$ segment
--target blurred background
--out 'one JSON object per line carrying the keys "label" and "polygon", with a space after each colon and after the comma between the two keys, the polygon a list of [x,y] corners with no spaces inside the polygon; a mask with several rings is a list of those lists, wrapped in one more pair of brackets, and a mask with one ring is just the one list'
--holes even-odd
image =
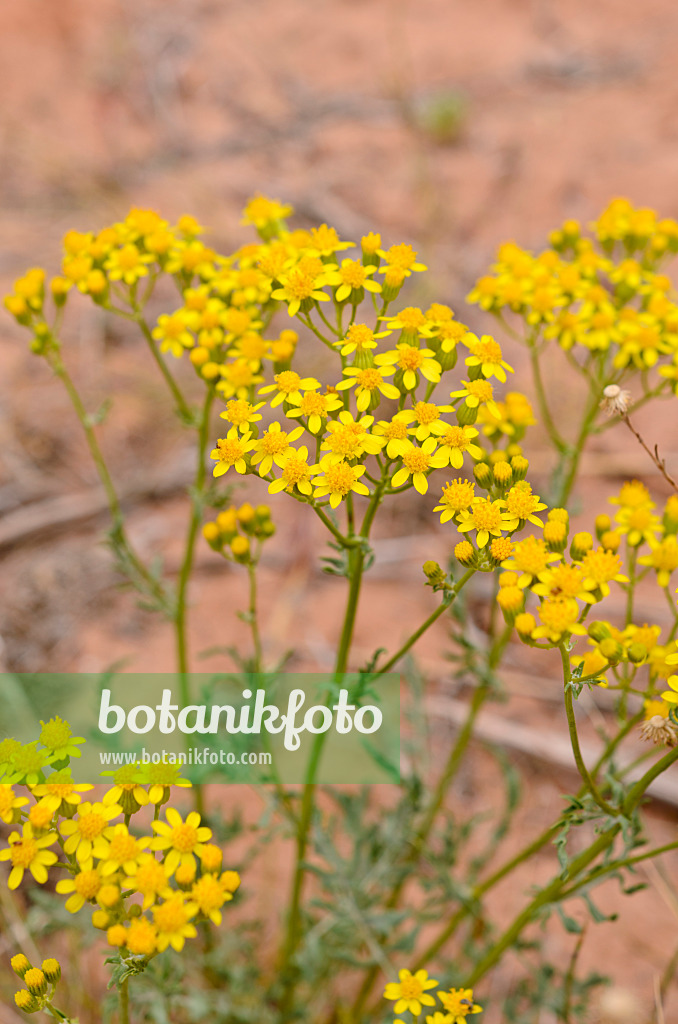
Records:
{"label": "blurred background", "polygon": [[[477,330],[484,321],[462,301],[503,240],[538,249],[565,217],[589,221],[617,194],[678,217],[678,78],[675,73],[678,7],[667,0],[382,0],[64,0],[25,0],[0,5],[0,281],[3,293],[29,265],[58,271],[61,238],[67,229],[95,230],[125,215],[131,205],[152,207],[171,220],[189,212],[210,227],[209,244],[224,252],[251,238],[239,214],[248,196],[259,191],[293,204],[298,226],[329,222],[350,240],[377,229],[386,243],[411,241],[431,270],[406,301],[448,303]],[[27,349],[25,333],[2,310],[0,329],[0,665],[6,671],[99,671],[122,657],[137,671],[172,668],[170,629],[136,607],[135,596],[120,592],[101,538],[106,522],[97,482],[66,396]],[[136,338],[91,305],[74,303],[67,320],[67,360],[92,411],[114,396],[103,442],[130,516],[131,537],[143,553],[162,552],[170,575],[177,569],[192,452]],[[264,626],[272,654],[285,650],[293,633],[300,668],[327,665],[343,600],[342,582],[320,575],[317,559],[323,540],[313,525],[282,501],[276,537],[262,571]],[[356,644],[358,657],[379,643],[394,647],[432,607],[433,596],[421,586],[421,563],[449,552],[450,534],[435,528],[428,505],[407,496],[382,524]],[[616,926],[602,925],[609,964],[591,951],[591,963],[614,973],[642,1007],[675,944],[677,901],[656,879]],[[192,598],[194,653],[235,642],[243,628],[232,612],[245,602],[246,581],[202,546]],[[625,474],[642,475],[663,496],[644,454],[616,427],[584,462],[588,525]],[[562,771],[515,753],[532,786],[526,827],[536,829],[562,786]],[[558,720],[538,674],[527,678],[516,671],[514,715],[538,728]],[[417,654],[430,679],[444,679],[444,627]],[[577,395],[555,364],[550,373],[556,413],[564,424]],[[653,432],[670,467],[678,444],[677,418],[669,414]],[[537,485],[549,470],[549,456],[535,427],[526,442]],[[658,839],[675,828],[675,808],[657,806]],[[467,798],[481,801],[482,755],[475,776],[460,780]],[[521,371],[522,353],[506,341],[507,358]],[[515,386],[530,392],[529,377],[517,372]],[[648,606],[647,619],[660,622],[664,613]],[[215,654],[202,662],[206,670],[220,664]],[[179,368],[190,388],[190,366]],[[454,725],[440,724],[443,740]]]}

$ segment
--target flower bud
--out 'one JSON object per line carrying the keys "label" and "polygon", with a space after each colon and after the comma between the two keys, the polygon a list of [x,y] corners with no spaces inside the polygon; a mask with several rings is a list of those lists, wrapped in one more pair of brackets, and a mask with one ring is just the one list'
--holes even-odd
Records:
{"label": "flower bud", "polygon": [[478,415],[478,406],[470,406],[465,402],[461,402],[456,408],[456,413],[458,424],[463,426],[466,425],[471,425],[476,422]]}
{"label": "flower bud", "polygon": [[606,530],[599,539],[603,548],[609,551],[616,552],[620,546],[622,538],[619,532],[611,530]]}
{"label": "flower bud", "polygon": [[475,465],[473,469],[473,474],[477,482],[483,489],[487,489],[491,486],[493,478],[493,473],[488,464],[484,462],[480,462]]}
{"label": "flower bud", "polygon": [[599,649],[602,654],[610,664],[615,665],[622,659],[624,653],[621,644],[610,636],[601,641],[599,645]]}
{"label": "flower bud", "polygon": [[508,537],[496,537],[491,540],[488,549],[491,560],[495,565],[499,565],[510,557],[513,551],[513,545],[511,541]]}
{"label": "flower bud", "polygon": [[23,980],[29,992],[35,996],[43,996],[47,991],[47,980],[43,971],[38,968],[30,968],[25,974]]}
{"label": "flower bud", "polygon": [[511,459],[511,465],[513,472],[513,477],[516,482],[525,479],[529,468],[529,463],[528,459],[521,455],[514,455]]}
{"label": "flower bud", "polygon": [[203,871],[210,872],[218,872],[221,867],[223,859],[223,854],[221,848],[211,843],[204,846],[200,855],[201,866]]}
{"label": "flower bud", "polygon": [[525,642],[531,640],[531,635],[536,627],[536,621],[533,614],[524,612],[516,616],[514,626],[521,640]]}
{"label": "flower bud", "polygon": [[12,957],[10,963],[13,971],[22,979],[23,979],[27,971],[31,969],[31,965],[29,961],[25,956],[26,955],[20,953]]}
{"label": "flower bud", "polygon": [[237,536],[233,538],[230,544],[230,549],[236,561],[243,564],[249,561],[250,557],[250,545],[247,537]]}
{"label": "flower bud", "polygon": [[632,643],[627,650],[627,655],[629,660],[632,664],[639,665],[643,664],[647,660],[649,653],[647,647],[641,643]]}
{"label": "flower bud", "polygon": [[611,631],[608,623],[601,621],[594,621],[589,623],[587,631],[588,635],[594,642],[599,643],[603,640],[611,636]]}
{"label": "flower bud", "polygon": [[52,957],[43,961],[42,965],[42,970],[49,984],[55,984],[60,980],[61,974],[61,967],[58,961]]}
{"label": "flower bud", "polygon": [[24,989],[16,992],[14,998],[17,1008],[27,1013],[31,1013],[35,1012],[41,1008],[41,1004],[36,998],[36,997],[26,990]]}
{"label": "flower bud", "polygon": [[523,590],[516,586],[507,586],[500,589],[497,596],[497,601],[502,611],[505,620],[508,624],[514,622],[518,613],[522,611],[525,601],[525,595]]}
{"label": "flower bud", "polygon": [[110,916],[105,910],[95,910],[92,915],[92,926],[100,930],[103,930],[107,928],[110,922]]}
{"label": "flower bud", "polygon": [[443,586],[446,581],[446,575],[438,563],[434,561],[430,560],[423,564],[422,569],[430,585],[434,586]]}
{"label": "flower bud", "polygon": [[220,530],[216,522],[209,522],[204,525],[202,530],[203,536],[209,545],[213,550],[220,551],[222,546],[222,539]]}
{"label": "flower bud", "polygon": [[573,561],[581,561],[585,556],[593,547],[593,539],[590,533],[586,532],[578,532],[572,539],[570,550],[570,555]]}
{"label": "flower bud", "polygon": [[611,518],[606,514],[601,514],[596,517],[595,524],[595,529],[598,540],[601,540],[602,535],[607,531],[611,529]]}
{"label": "flower bud", "polygon": [[513,481],[513,475],[512,468],[509,462],[505,461],[497,461],[493,467],[493,475],[495,483],[501,487],[504,488],[508,487]]}
{"label": "flower bud", "polygon": [[552,508],[549,512],[547,517],[549,521],[561,522],[567,526],[569,523],[569,514],[567,510],[563,508]]}
{"label": "flower bud", "polygon": [[543,538],[550,551],[557,552],[564,552],[567,542],[567,527],[562,521],[554,520],[548,520],[544,526],[543,534]]}
{"label": "flower bud", "polygon": [[246,532],[252,532],[255,524],[256,515],[255,510],[250,503],[245,503],[236,511],[238,521]]}
{"label": "flower bud", "polygon": [[126,944],[127,934],[125,927],[120,923],[109,928],[107,932],[107,938],[108,944],[112,946],[121,947]]}
{"label": "flower bud", "polygon": [[663,518],[663,523],[666,533],[674,534],[678,532],[678,495],[671,495],[667,500],[664,511]]}
{"label": "flower bud", "polygon": [[476,562],[476,551],[472,544],[469,541],[465,540],[458,543],[454,549],[454,555],[463,567],[471,567]]}
{"label": "flower bud", "polygon": [[219,513],[216,518],[216,522],[223,537],[224,541],[229,542],[237,533],[237,516],[235,508],[229,508]]}

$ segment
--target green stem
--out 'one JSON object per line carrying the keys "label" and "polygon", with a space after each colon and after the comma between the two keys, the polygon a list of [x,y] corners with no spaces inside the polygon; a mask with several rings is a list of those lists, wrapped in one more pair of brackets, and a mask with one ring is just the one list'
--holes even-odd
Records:
{"label": "green stem", "polygon": [[170,390],[178,410],[182,417],[187,421],[192,420],[192,411],[182,393],[157,347],[151,331],[140,310],[135,308],[135,320],[145,338],[151,353]]}
{"label": "green stem", "polygon": [[569,498],[577,475],[579,464],[587,438],[591,430],[599,408],[599,395],[592,389],[590,393],[589,405],[582,420],[575,444],[566,459],[569,463],[566,474],[554,502],[558,506],[564,506]]}
{"label": "green stem", "polygon": [[254,650],[254,671],[257,676],[262,672],[262,647],[258,621],[257,596],[257,561],[253,560],[248,563],[249,591],[249,605],[248,612]]}
{"label": "green stem", "polygon": [[444,612],[448,609],[451,602],[461,590],[474,573],[476,569],[469,569],[454,587],[450,597],[444,600],[410,636],[405,642],[387,662],[375,671],[375,675],[380,675],[388,672],[395,666],[417,641]]}
{"label": "green stem", "polygon": [[614,817],[620,812],[605,801],[598,789],[585,764],[579,742],[573,703],[573,690],[571,682],[571,672],[568,654],[562,642],[559,646],[563,668],[565,686],[564,691],[565,707],[572,749],[577,767],[581,777],[591,795],[600,808],[607,814]]}
{"label": "green stem", "polygon": [[[194,562],[195,546],[203,515],[203,506],[206,475],[206,457],[209,439],[211,410],[215,391],[210,387],[206,392],[198,434],[198,447],[197,462],[191,499],[192,504],[182,563],[177,586],[175,625],[176,651],[182,701],[185,707],[191,703],[190,690],[188,641],[187,636],[187,600],[189,584]],[[194,788],[196,807],[200,814],[204,814],[204,804],[202,786],[197,784]]]}
{"label": "green stem", "polygon": [[125,978],[120,985],[119,991],[120,1013],[120,1024],[130,1024],[129,1007],[129,991],[128,986],[129,978]]}
{"label": "green stem", "polygon": [[557,451],[564,455],[568,450],[568,445],[558,431],[551,415],[541,372],[541,367],[539,357],[539,350],[535,342],[528,340],[528,347],[535,390],[541,418],[552,442]]}
{"label": "green stem", "polygon": [[[299,943],[301,927],[301,905],[306,869],[305,860],[314,808],[317,770],[327,733],[318,733],[315,738],[308,764],[296,838],[296,859],[293,877],[287,928],[282,954],[281,973],[287,972],[281,1005],[284,1012],[288,1012],[291,1005],[296,984],[296,971],[290,970],[291,961]],[[334,674],[336,681],[346,671],[357,611],[364,567],[365,552],[361,547],[355,547],[349,552],[350,580],[349,590],[337,655]],[[360,535],[367,542],[373,520],[380,503],[383,491],[383,483],[379,483],[373,494],[362,524]]]}
{"label": "green stem", "polygon": [[[505,951],[515,943],[526,926],[534,920],[539,911],[549,904],[558,900],[562,891],[565,887],[566,880],[560,875],[538,893],[535,897],[514,920],[501,937],[475,966],[462,983],[462,987],[474,987],[501,958]],[[621,826],[617,824],[602,833],[594,843],[570,863],[568,870],[568,880],[575,878],[602,852],[610,846],[620,830]]]}
{"label": "green stem", "polygon": [[124,550],[135,570],[142,578],[160,604],[167,606],[167,596],[162,587],[135,553],[127,537],[124,527],[124,519],[119,499],[90,418],[74,383],[59,355],[53,353],[46,358],[53,371],[63,384],[83,429],[88,447],[106,496],[112,520],[112,535]]}

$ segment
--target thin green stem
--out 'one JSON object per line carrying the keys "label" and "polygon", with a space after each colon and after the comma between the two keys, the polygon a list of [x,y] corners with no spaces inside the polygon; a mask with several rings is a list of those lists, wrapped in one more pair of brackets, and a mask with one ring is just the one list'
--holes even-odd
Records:
{"label": "thin green stem", "polygon": [[128,989],[129,978],[126,977],[120,984],[119,992],[120,1014],[120,1024],[130,1024],[129,1005],[129,987]]}
{"label": "thin green stem", "polygon": [[403,644],[386,663],[375,670],[375,675],[380,675],[389,672],[404,656],[414,645],[417,641],[449,607],[450,604],[475,572],[475,569],[469,569],[454,587],[451,595],[440,604],[408,638]]}
{"label": "thin green stem", "polygon": [[562,437],[556,427],[551,414],[541,371],[538,347],[534,341],[527,340],[534,383],[541,419],[554,446],[559,453],[564,454],[568,451],[568,444]]}
{"label": "thin green stem", "polygon": [[[206,459],[210,429],[210,416],[214,395],[214,389],[209,387],[206,393],[199,425],[197,462],[191,497],[191,510],[177,588],[175,627],[176,653],[182,701],[185,707],[191,703],[187,627],[187,607],[188,589],[194,562],[196,542],[203,515],[204,492],[206,477]],[[194,788],[196,808],[201,815],[205,812],[202,786],[198,784]]]}
{"label": "thin green stem", "polygon": [[262,670],[262,646],[258,620],[257,591],[257,569],[258,565],[257,561],[253,560],[247,564],[249,583],[249,599],[248,616],[254,651],[254,661],[253,665],[255,674],[259,675]]}
{"label": "thin green stem", "polygon": [[192,418],[192,411],[158,349],[149,327],[140,309],[135,308],[135,320],[144,336],[152,356],[167,384],[172,395],[178,411],[185,420],[190,422]]}
{"label": "thin green stem", "polygon": [[601,809],[607,814],[614,817],[618,815],[619,811],[613,807],[603,798],[587,768],[584,761],[579,741],[573,703],[573,690],[569,655],[563,642],[559,646],[563,668],[565,686],[564,691],[565,706],[572,749],[577,767],[580,775],[592,797]]}

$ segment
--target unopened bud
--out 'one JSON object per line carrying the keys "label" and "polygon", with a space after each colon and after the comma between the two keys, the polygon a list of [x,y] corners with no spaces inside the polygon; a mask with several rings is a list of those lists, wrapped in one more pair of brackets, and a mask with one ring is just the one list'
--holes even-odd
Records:
{"label": "unopened bud", "polygon": [[570,555],[573,561],[581,561],[585,556],[593,547],[593,539],[590,533],[586,532],[578,532],[572,539],[570,550]]}

